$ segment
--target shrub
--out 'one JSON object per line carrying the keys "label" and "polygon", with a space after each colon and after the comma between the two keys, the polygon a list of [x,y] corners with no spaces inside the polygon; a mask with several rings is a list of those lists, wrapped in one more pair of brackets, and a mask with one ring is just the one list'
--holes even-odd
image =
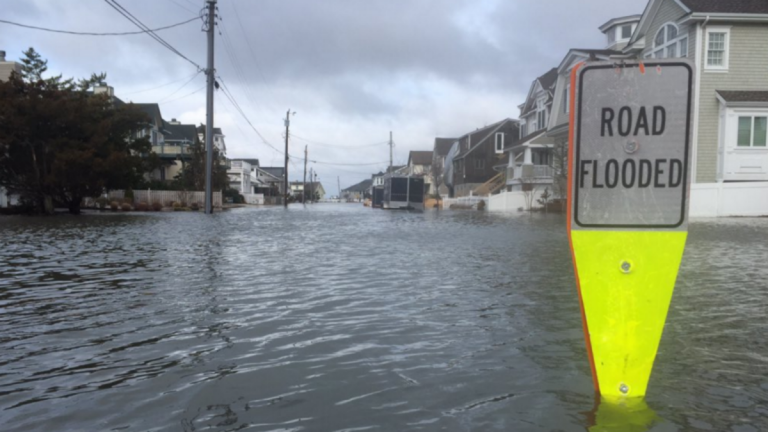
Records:
{"label": "shrub", "polygon": [[120,205],[117,201],[111,201],[109,205],[112,211],[117,211]]}
{"label": "shrub", "polygon": [[485,202],[486,201],[479,201],[477,205],[477,210],[481,211],[485,210],[486,205]]}
{"label": "shrub", "polygon": [[124,198],[124,202],[131,204],[133,203],[134,199],[134,193],[132,189],[130,188],[129,188],[125,191]]}
{"label": "shrub", "polygon": [[180,206],[184,208],[188,207],[187,203],[184,201],[183,200],[180,204]]}
{"label": "shrub", "polygon": [[182,207],[180,203],[178,202],[173,202],[171,208],[172,206],[174,210],[178,209]]}
{"label": "shrub", "polygon": [[131,210],[132,208],[132,206],[131,205],[127,203],[123,203],[121,206],[121,210],[126,212]]}
{"label": "shrub", "polygon": [[195,211],[199,211],[200,207],[199,203],[192,203],[191,206],[191,210]]}
{"label": "shrub", "polygon": [[163,207],[163,205],[158,201],[156,201],[152,203],[152,210],[155,211],[161,211]]}
{"label": "shrub", "polygon": [[148,211],[149,209],[149,205],[145,202],[140,202],[135,206],[135,210],[138,211]]}
{"label": "shrub", "polygon": [[100,209],[104,209],[109,205],[109,201],[107,198],[101,197],[99,199],[98,197],[95,201],[97,205]]}

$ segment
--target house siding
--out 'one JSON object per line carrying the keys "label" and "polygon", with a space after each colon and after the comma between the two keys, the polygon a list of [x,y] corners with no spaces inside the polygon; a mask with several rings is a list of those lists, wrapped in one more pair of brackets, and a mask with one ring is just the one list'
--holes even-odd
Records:
{"label": "house siding", "polygon": [[[673,0],[666,0],[661,3],[655,16],[651,22],[645,35],[646,48],[643,52],[643,55],[653,50],[654,40],[659,29],[665,24],[669,22],[675,22],[687,13]],[[680,28],[680,32],[688,32],[688,29],[684,28]],[[689,41],[689,55],[692,55],[691,52],[690,38]]]}
{"label": "house siding", "polygon": [[[701,73],[698,142],[697,175],[696,182],[709,183],[717,181],[719,154],[720,105],[716,95],[716,90],[768,90],[768,51],[765,44],[768,39],[768,26],[760,25],[739,24],[731,26],[729,46],[729,69],[727,73],[710,72],[703,68],[706,55],[706,47],[702,46],[702,58],[697,61],[697,67],[701,69]],[[706,27],[701,38],[706,42]],[[709,25],[718,26],[722,24],[713,22]]]}

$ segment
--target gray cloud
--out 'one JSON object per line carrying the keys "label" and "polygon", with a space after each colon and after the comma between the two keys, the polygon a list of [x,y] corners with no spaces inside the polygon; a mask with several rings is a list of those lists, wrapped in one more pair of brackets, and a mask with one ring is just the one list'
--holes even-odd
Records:
{"label": "gray cloud", "polygon": [[[217,69],[257,129],[275,146],[282,149],[282,119],[288,107],[298,112],[293,124],[298,135],[319,141],[351,146],[385,140],[390,129],[396,131],[396,160],[406,160],[408,149],[430,149],[435,136],[456,136],[506,117],[515,117],[532,80],[559,62],[571,47],[603,47],[604,39],[596,27],[612,17],[642,12],[645,0],[538,1],[480,0],[318,0],[219,0],[219,7],[223,20],[216,46]],[[51,72],[80,77],[105,70],[118,96],[172,82],[178,82],[153,91],[130,94],[124,98],[142,102],[169,100],[162,105],[163,115],[197,123],[204,121],[204,92],[176,100],[203,85],[205,79],[200,75],[183,88],[179,88],[196,70],[145,35],[117,37],[82,37],[51,34],[0,24],[0,45],[13,58],[32,45],[50,60]],[[64,1],[44,0],[7,0],[3,2],[4,19],[35,25],[82,31],[132,31],[136,28],[101,0]],[[231,156],[258,157],[267,163],[281,163],[281,156],[262,142],[221,95],[217,95],[217,124],[225,128]],[[117,0],[152,28],[188,19],[204,4],[201,0]],[[204,67],[205,39],[198,22],[159,33],[188,57]],[[389,155],[385,148],[339,149],[308,144],[316,160],[350,163],[378,162]],[[380,167],[315,167],[329,181],[339,175],[347,185]],[[303,142],[297,140],[294,147],[303,149]]]}

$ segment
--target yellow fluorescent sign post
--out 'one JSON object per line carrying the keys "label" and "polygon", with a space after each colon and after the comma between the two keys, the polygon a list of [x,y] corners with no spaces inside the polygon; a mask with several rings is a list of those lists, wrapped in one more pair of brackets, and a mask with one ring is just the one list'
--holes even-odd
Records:
{"label": "yellow fluorescent sign post", "polygon": [[642,62],[593,62],[576,65],[571,77],[569,157],[568,230],[579,293],[585,336],[596,391],[606,398],[644,397],[666,318],[686,240],[690,173],[693,66],[685,59]]}

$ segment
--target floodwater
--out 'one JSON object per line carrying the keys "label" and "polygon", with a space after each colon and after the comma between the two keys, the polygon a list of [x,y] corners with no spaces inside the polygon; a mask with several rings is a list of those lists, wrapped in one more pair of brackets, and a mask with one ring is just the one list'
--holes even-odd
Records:
{"label": "floodwater", "polygon": [[552,215],[491,215],[478,212],[390,212],[349,204],[319,204],[308,207],[241,209],[214,215],[183,213],[108,214],[73,217],[0,219],[0,431],[315,431],[494,430],[507,431],[658,430],[768,431],[768,219],[737,219],[694,222],[645,404],[621,410],[594,400],[563,217]]}

